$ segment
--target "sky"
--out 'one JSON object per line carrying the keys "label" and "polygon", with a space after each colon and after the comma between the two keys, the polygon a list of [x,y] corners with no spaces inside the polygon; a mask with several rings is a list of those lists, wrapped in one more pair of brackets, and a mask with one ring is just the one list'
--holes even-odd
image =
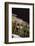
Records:
{"label": "sky", "polygon": [[12,8],[12,13],[17,15],[17,17],[25,21],[29,24],[29,9],[27,8]]}

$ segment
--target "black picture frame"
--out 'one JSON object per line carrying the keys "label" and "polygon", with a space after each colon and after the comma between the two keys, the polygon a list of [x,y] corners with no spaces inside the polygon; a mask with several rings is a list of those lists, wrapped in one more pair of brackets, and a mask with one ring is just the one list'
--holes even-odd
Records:
{"label": "black picture frame", "polygon": [[[10,44],[21,43],[30,43],[34,42],[34,3],[24,3],[12,2],[5,2],[5,44]],[[33,21],[32,19],[33,23],[33,40],[32,41],[28,41],[22,42],[24,41],[20,42],[8,42],[8,19],[9,21],[8,16],[8,11],[9,7],[8,9],[8,4],[15,4],[26,5],[32,5],[33,7]]]}

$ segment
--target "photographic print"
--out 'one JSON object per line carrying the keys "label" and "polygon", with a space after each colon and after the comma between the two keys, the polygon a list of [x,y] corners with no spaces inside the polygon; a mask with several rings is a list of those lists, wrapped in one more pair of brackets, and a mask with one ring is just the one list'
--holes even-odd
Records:
{"label": "photographic print", "polygon": [[34,31],[34,18],[33,20],[34,16],[34,4],[24,3],[20,3],[10,2],[6,2],[5,5],[5,43],[25,43],[34,42],[34,33],[33,35]]}
{"label": "photographic print", "polygon": [[29,9],[27,8],[12,8],[12,32],[13,36],[11,37],[15,38],[13,37],[17,38],[21,37],[19,38],[28,37],[29,37]]}

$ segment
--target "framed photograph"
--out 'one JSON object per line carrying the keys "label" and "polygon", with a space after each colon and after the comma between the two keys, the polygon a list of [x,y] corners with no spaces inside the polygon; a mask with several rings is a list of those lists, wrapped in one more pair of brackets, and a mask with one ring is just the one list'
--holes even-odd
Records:
{"label": "framed photograph", "polygon": [[34,42],[34,4],[32,3],[23,3],[11,2],[5,2],[5,42],[6,44],[19,43],[29,43]]}

